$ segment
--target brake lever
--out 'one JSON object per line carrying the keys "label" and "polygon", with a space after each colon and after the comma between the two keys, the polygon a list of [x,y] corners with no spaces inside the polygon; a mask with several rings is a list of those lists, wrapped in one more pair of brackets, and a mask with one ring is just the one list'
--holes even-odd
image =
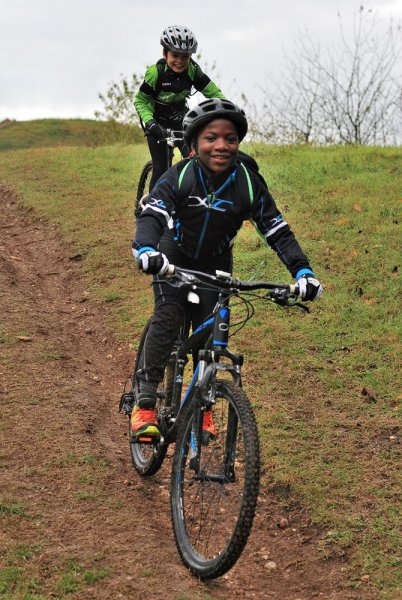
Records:
{"label": "brake lever", "polygon": [[194,286],[198,283],[193,275],[188,274],[176,271],[173,265],[169,265],[168,271],[165,275],[166,279],[166,283],[167,283],[173,287],[177,288]]}
{"label": "brake lever", "polygon": [[307,305],[300,302],[295,301],[294,303],[288,305],[291,306],[297,307],[303,310],[308,313],[310,313],[310,309]]}
{"label": "brake lever", "polygon": [[310,314],[310,310],[308,306],[300,302],[298,302],[296,297],[294,296],[282,295],[284,296],[271,295],[268,293],[267,295],[271,301],[281,306],[288,307],[296,307],[301,309]]}
{"label": "brake lever", "polygon": [[[186,284],[188,288],[188,284],[182,280],[178,278],[170,277],[172,278],[166,278],[165,283],[166,283],[172,287],[176,288],[180,288],[186,286]],[[156,282],[154,283],[158,283],[160,282]]]}

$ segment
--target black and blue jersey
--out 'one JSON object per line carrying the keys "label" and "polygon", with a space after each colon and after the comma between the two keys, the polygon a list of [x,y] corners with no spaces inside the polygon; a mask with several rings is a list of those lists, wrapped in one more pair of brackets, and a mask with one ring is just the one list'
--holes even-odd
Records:
{"label": "black and blue jersey", "polygon": [[137,221],[136,233],[133,247],[137,250],[147,247],[157,249],[159,241],[167,226],[180,251],[193,260],[208,260],[221,255],[233,246],[236,236],[244,221],[249,220],[253,223],[265,243],[273,249],[294,278],[303,269],[311,270],[309,262],[289,226],[278,209],[274,200],[267,187],[263,185],[258,175],[238,160],[234,166],[226,172],[216,175],[206,174],[197,157],[178,162],[164,173],[150,193],[149,201]]}

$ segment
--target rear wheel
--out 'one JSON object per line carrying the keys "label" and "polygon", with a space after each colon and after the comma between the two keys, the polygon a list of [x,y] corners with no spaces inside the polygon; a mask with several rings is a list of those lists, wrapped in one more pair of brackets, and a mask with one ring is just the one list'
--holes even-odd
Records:
{"label": "rear wheel", "polygon": [[[131,425],[129,419],[129,431],[130,449],[133,465],[140,475],[146,477],[155,474],[159,469],[165,457],[168,445],[167,441],[163,440],[157,443],[140,443],[131,441]],[[167,410],[171,402],[171,387],[173,380],[173,376],[174,364],[169,360],[165,373],[165,377],[158,388],[157,395],[157,412],[160,414]],[[150,319],[144,329],[139,345],[138,349],[132,377],[132,388],[134,393],[134,397],[138,399],[139,389],[139,375],[141,371],[144,360],[144,352],[147,334],[151,320]],[[163,435],[163,421],[160,426]]]}
{"label": "rear wheel", "polygon": [[140,176],[137,190],[137,194],[135,208],[134,213],[137,218],[140,215],[144,207],[141,205],[141,201],[144,195],[146,195],[149,191],[149,186],[152,175],[152,160],[149,160],[144,166]]}
{"label": "rear wheel", "polygon": [[212,416],[217,436],[206,445],[201,445],[196,441],[201,439],[199,422],[203,414],[195,399],[189,408],[178,434],[173,462],[171,485],[171,505],[173,526],[177,548],[183,562],[194,574],[202,579],[211,579],[221,576],[233,566],[242,552],[249,536],[256,508],[259,485],[259,447],[257,427],[253,411],[248,398],[241,389],[230,382],[217,382]]}

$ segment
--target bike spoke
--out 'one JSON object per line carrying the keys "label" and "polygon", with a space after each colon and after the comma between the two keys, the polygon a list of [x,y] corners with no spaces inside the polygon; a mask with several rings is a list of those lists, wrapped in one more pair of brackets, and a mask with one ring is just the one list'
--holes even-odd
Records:
{"label": "bike spoke", "polygon": [[[197,409],[188,417],[183,436],[180,440],[180,450],[176,449],[172,494],[173,520],[178,547],[184,561],[198,575],[205,578],[215,577],[225,572],[235,561],[241,552],[250,530],[255,508],[258,486],[258,441],[254,422],[249,404],[241,390],[237,390],[234,396],[228,393],[218,395],[213,410],[213,419],[217,435],[206,445],[201,445],[200,450],[197,454],[198,463],[194,470],[194,451],[191,444]],[[239,413],[238,402],[242,403],[241,410],[244,415]],[[180,500],[179,509],[174,505]],[[248,424],[250,431],[245,431]]]}

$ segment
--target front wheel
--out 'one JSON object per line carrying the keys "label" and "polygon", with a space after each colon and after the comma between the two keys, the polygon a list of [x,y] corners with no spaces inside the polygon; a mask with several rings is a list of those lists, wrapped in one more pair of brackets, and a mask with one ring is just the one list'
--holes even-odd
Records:
{"label": "front wheel", "polygon": [[135,207],[134,211],[135,217],[138,217],[141,213],[143,209],[143,206],[141,202],[142,198],[149,192],[149,186],[152,175],[153,165],[151,159],[144,166],[139,179]]}
{"label": "front wheel", "polygon": [[177,548],[183,563],[198,577],[205,580],[221,576],[233,566],[243,551],[250,533],[255,512],[259,487],[259,448],[258,433],[254,414],[248,398],[240,388],[227,381],[216,381],[215,406],[212,415],[217,435],[205,445],[200,444],[199,423],[203,413],[195,398],[186,415],[179,432],[173,460],[171,487],[171,502],[172,520]]}

